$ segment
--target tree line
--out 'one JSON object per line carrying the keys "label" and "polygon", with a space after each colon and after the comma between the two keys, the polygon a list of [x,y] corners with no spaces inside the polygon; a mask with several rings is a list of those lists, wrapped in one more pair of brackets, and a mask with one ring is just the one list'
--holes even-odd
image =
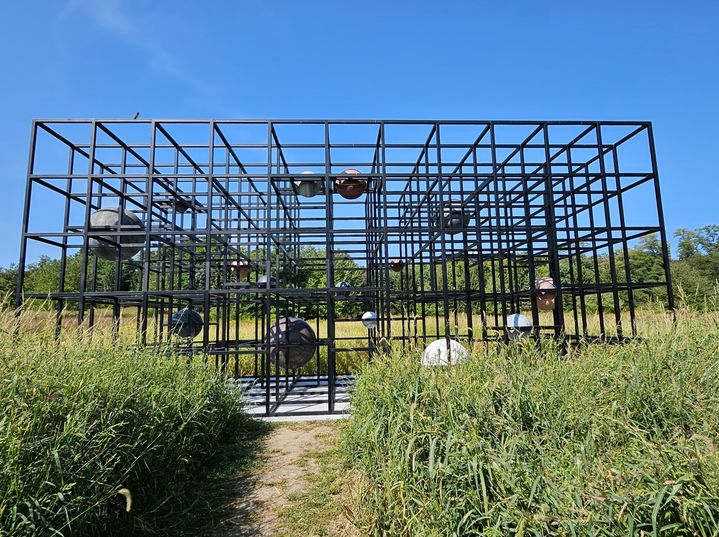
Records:
{"label": "tree line", "polygon": [[[715,309],[719,308],[717,287],[719,280],[719,225],[711,225],[693,229],[679,229],[674,233],[678,241],[675,255],[670,263],[674,291],[677,305],[699,309]],[[648,236],[626,252],[620,249],[614,251],[614,265],[619,281],[623,281],[627,259],[631,268],[631,280],[636,283],[664,281],[664,273],[660,241],[657,236]],[[446,288],[451,290],[472,289],[486,291],[499,288],[499,269],[485,261],[482,279],[476,266],[466,271],[462,260],[448,261]],[[301,265],[292,268],[291,273],[277,274],[301,288],[325,288],[327,283],[325,264],[326,254],[323,249],[306,246],[300,252]],[[390,272],[390,288],[396,290],[411,288],[428,290],[444,288],[442,261],[421,267],[417,265],[400,273]],[[40,294],[57,291],[60,271],[60,260],[44,256],[26,267],[25,290]],[[345,282],[352,287],[362,286],[366,277],[363,269],[345,252],[335,252],[333,256],[334,279],[336,283]],[[599,282],[610,283],[612,262],[607,254],[601,254],[595,259],[587,254],[581,257],[582,283],[595,283],[598,272]],[[112,291],[116,284],[116,263],[99,259],[93,262],[91,257],[89,264],[98,263],[93,284],[97,291]],[[205,279],[204,251],[193,252],[199,261],[194,270],[175,275],[175,285],[184,288],[203,288]],[[67,256],[65,270],[65,291],[70,292],[79,290],[81,271],[81,253]],[[12,303],[18,271],[16,264],[6,268],[0,268],[0,292],[5,298],[6,305]],[[119,279],[119,290],[139,290],[141,285],[139,267],[124,262]],[[639,305],[655,300],[666,301],[666,289],[655,288],[637,291],[634,296],[635,303]],[[530,288],[528,270],[524,267],[503,273],[506,281],[514,277],[514,287],[520,289]],[[579,268],[575,259],[573,267],[567,259],[560,261],[561,281],[578,280]],[[358,302],[339,300],[337,314],[341,316],[356,315],[365,306]],[[222,278],[233,278],[217,266],[212,276],[214,284],[219,285]],[[310,306],[312,313],[322,316],[327,308],[321,304]],[[163,283],[151,276],[150,289],[162,288]],[[544,275],[545,267],[538,267],[537,276]],[[468,273],[470,279],[468,287],[464,284]],[[591,310],[592,296],[587,298]]]}

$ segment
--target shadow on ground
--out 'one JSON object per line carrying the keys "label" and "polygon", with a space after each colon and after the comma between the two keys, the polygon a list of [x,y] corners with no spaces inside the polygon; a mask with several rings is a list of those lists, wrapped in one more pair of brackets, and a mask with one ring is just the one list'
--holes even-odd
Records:
{"label": "shadow on ground", "polygon": [[262,534],[253,522],[254,506],[252,499],[257,479],[254,470],[262,464],[261,450],[265,439],[272,430],[272,424],[248,418],[248,422],[241,433],[233,440],[223,445],[210,463],[210,472],[208,478],[193,491],[196,504],[194,520],[189,524],[183,535],[189,536],[214,537],[225,537],[229,535],[241,537],[260,536]]}

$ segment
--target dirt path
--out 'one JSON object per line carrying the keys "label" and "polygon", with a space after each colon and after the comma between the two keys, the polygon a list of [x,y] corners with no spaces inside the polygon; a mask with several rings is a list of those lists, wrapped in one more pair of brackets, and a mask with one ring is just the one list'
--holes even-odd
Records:
{"label": "dirt path", "polygon": [[[287,523],[294,521],[297,515],[301,517],[303,497],[309,495],[321,472],[319,460],[336,447],[339,439],[339,426],[337,422],[307,422],[303,423],[277,423],[263,440],[258,462],[248,476],[238,477],[231,487],[231,497],[224,510],[225,514],[202,533],[206,537],[263,537],[292,535]],[[330,521],[331,528],[317,528],[311,532],[317,535],[352,535],[353,529],[346,519]]]}

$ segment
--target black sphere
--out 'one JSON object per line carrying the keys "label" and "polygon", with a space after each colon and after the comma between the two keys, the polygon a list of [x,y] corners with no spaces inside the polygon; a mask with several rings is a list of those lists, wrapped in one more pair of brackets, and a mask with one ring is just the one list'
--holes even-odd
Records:
{"label": "black sphere", "polygon": [[172,333],[180,337],[187,338],[194,338],[203,330],[204,324],[201,315],[194,310],[185,308],[187,309],[177,311],[172,315],[170,329]]}
{"label": "black sphere", "polygon": [[271,365],[279,362],[279,366],[285,369],[298,369],[305,365],[312,357],[317,346],[317,338],[311,326],[302,319],[291,317],[285,317],[280,319],[270,327],[267,336],[269,343],[269,352]]}

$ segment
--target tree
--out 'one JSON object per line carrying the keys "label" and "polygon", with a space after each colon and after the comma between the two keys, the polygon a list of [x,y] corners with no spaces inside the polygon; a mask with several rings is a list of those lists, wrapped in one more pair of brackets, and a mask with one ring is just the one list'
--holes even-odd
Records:
{"label": "tree", "polygon": [[680,258],[672,263],[672,269],[674,284],[678,297],[686,305],[697,308],[711,307],[717,308],[717,283],[719,279],[719,225],[709,225],[692,230],[680,229],[674,233],[679,240],[678,250]]}

